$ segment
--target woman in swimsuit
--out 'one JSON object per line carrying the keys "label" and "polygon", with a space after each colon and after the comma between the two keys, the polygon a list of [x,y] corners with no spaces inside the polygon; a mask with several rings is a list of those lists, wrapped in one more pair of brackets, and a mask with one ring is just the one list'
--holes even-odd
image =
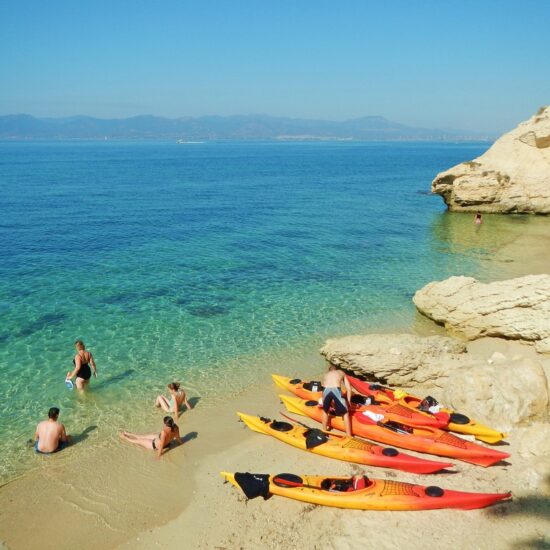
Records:
{"label": "woman in swimsuit", "polygon": [[175,420],[177,420],[181,408],[185,405],[190,410],[193,408],[187,399],[185,391],[180,388],[180,384],[176,382],[171,382],[167,387],[170,393],[170,397],[169,399],[162,395],[157,396],[155,402],[155,406],[163,409],[164,411],[172,414]]}
{"label": "woman in swimsuit", "polygon": [[126,431],[120,432],[120,438],[129,442],[157,452],[157,457],[160,458],[164,449],[168,447],[174,439],[179,445],[181,442],[179,428],[170,416],[165,416],[163,420],[164,424],[161,433],[139,434],[134,434]]}
{"label": "woman in swimsuit", "polygon": [[75,367],[73,371],[69,371],[66,378],[69,379],[76,377],[76,387],[80,390],[84,390],[88,384],[92,374],[92,368],[93,370],[93,376],[97,378],[97,372],[95,362],[91,353],[85,349],[85,345],[80,339],[75,342],[77,353],[73,359],[73,362]]}

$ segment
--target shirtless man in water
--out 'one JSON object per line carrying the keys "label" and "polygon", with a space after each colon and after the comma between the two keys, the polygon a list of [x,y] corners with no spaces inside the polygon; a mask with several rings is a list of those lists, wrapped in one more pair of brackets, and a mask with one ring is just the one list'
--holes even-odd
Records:
{"label": "shirtless man in water", "polygon": [[60,450],[68,444],[70,437],[66,433],[64,425],[58,422],[59,408],[51,407],[48,413],[48,420],[40,422],[37,426],[34,438],[35,442],[35,448],[37,452],[46,454],[55,452]]}
{"label": "shirtless man in water", "polygon": [[[346,434],[351,437],[352,436],[351,423],[349,412],[349,400],[351,396],[351,387],[349,382],[345,376],[344,372],[333,365],[330,365],[328,370],[323,379],[322,383],[325,388],[323,392],[322,401],[323,413],[322,418],[323,430],[330,430],[329,415],[329,411],[333,408],[335,414],[339,416],[343,415]],[[346,398],[342,394],[341,386],[345,386],[346,394]]]}

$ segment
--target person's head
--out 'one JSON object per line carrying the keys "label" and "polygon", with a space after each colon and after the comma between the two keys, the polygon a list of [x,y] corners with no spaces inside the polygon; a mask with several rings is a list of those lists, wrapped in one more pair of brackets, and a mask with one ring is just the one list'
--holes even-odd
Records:
{"label": "person's head", "polygon": [[76,340],[75,343],[75,347],[77,350],[78,351],[83,351],[85,350],[85,346],[84,342],[80,340]]}
{"label": "person's head", "polygon": [[479,212],[476,213],[476,218],[479,219],[481,218],[481,213]]}
{"label": "person's head", "polygon": [[172,431],[178,427],[171,416],[165,416],[163,420],[165,426],[169,427]]}
{"label": "person's head", "polygon": [[57,421],[60,411],[60,409],[56,407],[51,407],[48,412],[48,418],[55,421],[56,419]]}
{"label": "person's head", "polygon": [[173,392],[177,392],[179,390],[180,386],[181,385],[177,382],[173,382],[168,384],[168,389]]}
{"label": "person's head", "polygon": [[328,371],[332,371],[337,370],[338,367],[336,365],[330,364],[329,363]]}

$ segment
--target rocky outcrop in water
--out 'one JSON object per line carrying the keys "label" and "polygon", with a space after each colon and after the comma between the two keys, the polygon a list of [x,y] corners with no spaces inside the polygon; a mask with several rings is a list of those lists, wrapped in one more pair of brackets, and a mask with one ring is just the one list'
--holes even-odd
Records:
{"label": "rocky outcrop in water", "polygon": [[504,213],[525,213],[550,214],[550,106],[540,109],[534,116],[498,139],[486,153],[475,159],[458,165],[438,174],[432,183],[432,192],[441,195],[451,211],[474,211]]}
{"label": "rocky outcrop in water", "polygon": [[550,353],[550,275],[542,274],[484,284],[471,277],[455,276],[439,282],[432,282],[415,293],[413,301],[420,312],[453,333],[470,340],[488,336],[535,342],[536,350],[542,353]]}

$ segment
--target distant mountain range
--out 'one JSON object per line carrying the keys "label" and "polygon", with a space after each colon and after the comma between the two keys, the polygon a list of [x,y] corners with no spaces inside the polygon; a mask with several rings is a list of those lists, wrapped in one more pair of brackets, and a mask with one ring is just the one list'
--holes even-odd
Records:
{"label": "distant mountain range", "polygon": [[369,116],[342,121],[330,121],[286,118],[261,115],[185,117],[174,119],[145,115],[122,119],[102,119],[85,116],[77,116],[62,118],[38,118],[25,114],[0,116],[0,140],[19,140],[42,139],[47,140],[68,139],[172,139],[185,141],[200,140],[363,140],[372,141],[423,140],[427,141],[488,140],[495,137],[477,133],[452,130],[417,128],[393,122],[379,116]]}

